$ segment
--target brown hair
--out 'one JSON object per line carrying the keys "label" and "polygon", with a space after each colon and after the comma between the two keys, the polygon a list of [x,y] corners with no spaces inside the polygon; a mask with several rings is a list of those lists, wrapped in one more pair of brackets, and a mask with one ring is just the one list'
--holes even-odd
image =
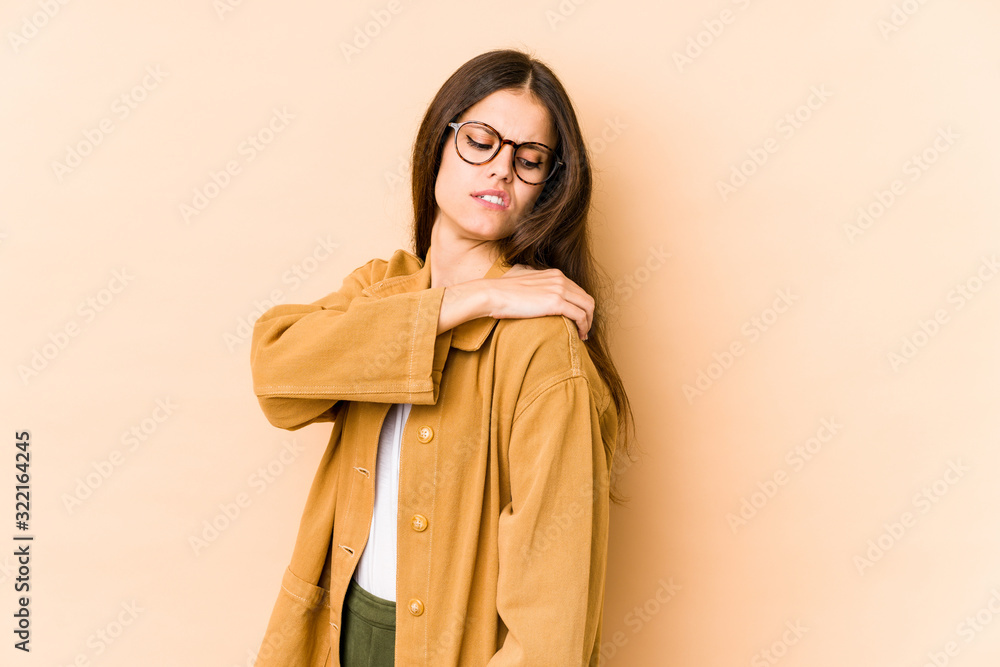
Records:
{"label": "brown hair", "polygon": [[[425,260],[437,211],[435,187],[449,122],[455,122],[466,109],[496,91],[516,89],[528,91],[547,109],[557,134],[557,158],[565,163],[544,185],[532,211],[521,220],[513,234],[494,243],[508,264],[523,264],[536,269],[557,268],[595,299],[595,312],[586,343],[590,358],[610,389],[618,414],[618,444],[615,454],[625,453],[630,463],[632,449],[627,427],[634,419],[623,384],[606,347],[605,322],[600,295],[597,291],[598,266],[592,257],[587,222],[592,190],[592,173],[586,146],[570,98],[556,76],[548,66],[526,53],[505,49],[489,51],[468,61],[451,75],[436,94],[424,115],[413,146],[412,194],[414,213],[414,245],[417,256]],[[611,501],[622,504],[614,479],[617,466],[612,465]]]}

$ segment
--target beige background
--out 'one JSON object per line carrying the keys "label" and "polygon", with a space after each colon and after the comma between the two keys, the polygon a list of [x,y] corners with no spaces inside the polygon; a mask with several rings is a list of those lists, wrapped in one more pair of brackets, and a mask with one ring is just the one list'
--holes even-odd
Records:
{"label": "beige background", "polygon": [[[994,665],[1000,652],[1000,484],[998,203],[1000,8],[988,0],[806,3],[778,1],[460,3],[394,2],[340,3],[188,0],[170,3],[9,1],[2,4],[0,256],[3,326],[0,578],[4,665],[251,665],[287,563],[308,487],[330,431],[327,424],[288,434],[267,424],[250,389],[247,325],[271,302],[308,302],[330,293],[353,268],[409,244],[408,152],[422,112],[445,78],[470,57],[494,47],[525,46],[556,69],[577,105],[597,171],[594,230],[600,260],[616,283],[614,352],[635,409],[642,456],[623,473],[631,507],[614,509],[603,640],[608,665],[800,665]],[[31,655],[12,650],[14,433],[31,431]],[[858,225],[859,206],[874,214]]]}

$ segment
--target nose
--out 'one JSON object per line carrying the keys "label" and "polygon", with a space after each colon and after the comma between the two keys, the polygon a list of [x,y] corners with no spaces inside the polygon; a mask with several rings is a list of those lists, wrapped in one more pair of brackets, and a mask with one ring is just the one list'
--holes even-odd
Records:
{"label": "nose", "polygon": [[488,164],[490,176],[498,176],[501,180],[510,181],[513,175],[513,159],[514,147],[509,145],[505,144]]}

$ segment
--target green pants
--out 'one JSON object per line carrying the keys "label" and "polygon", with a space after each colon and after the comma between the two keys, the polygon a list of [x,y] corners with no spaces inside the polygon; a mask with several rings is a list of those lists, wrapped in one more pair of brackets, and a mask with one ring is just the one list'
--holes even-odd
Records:
{"label": "green pants", "polygon": [[378,597],[363,588],[352,578],[345,598],[342,616],[342,628],[340,646],[340,659],[342,667],[392,667],[394,663],[395,631],[395,602]]}

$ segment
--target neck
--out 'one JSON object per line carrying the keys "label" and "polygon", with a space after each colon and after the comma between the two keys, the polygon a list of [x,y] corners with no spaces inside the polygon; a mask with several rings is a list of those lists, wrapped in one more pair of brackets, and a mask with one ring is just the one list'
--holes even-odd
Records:
{"label": "neck", "polygon": [[472,240],[456,238],[448,234],[441,224],[435,224],[432,229],[430,246],[431,288],[444,287],[471,280],[482,278],[493,264],[498,256],[496,249],[491,241]]}

